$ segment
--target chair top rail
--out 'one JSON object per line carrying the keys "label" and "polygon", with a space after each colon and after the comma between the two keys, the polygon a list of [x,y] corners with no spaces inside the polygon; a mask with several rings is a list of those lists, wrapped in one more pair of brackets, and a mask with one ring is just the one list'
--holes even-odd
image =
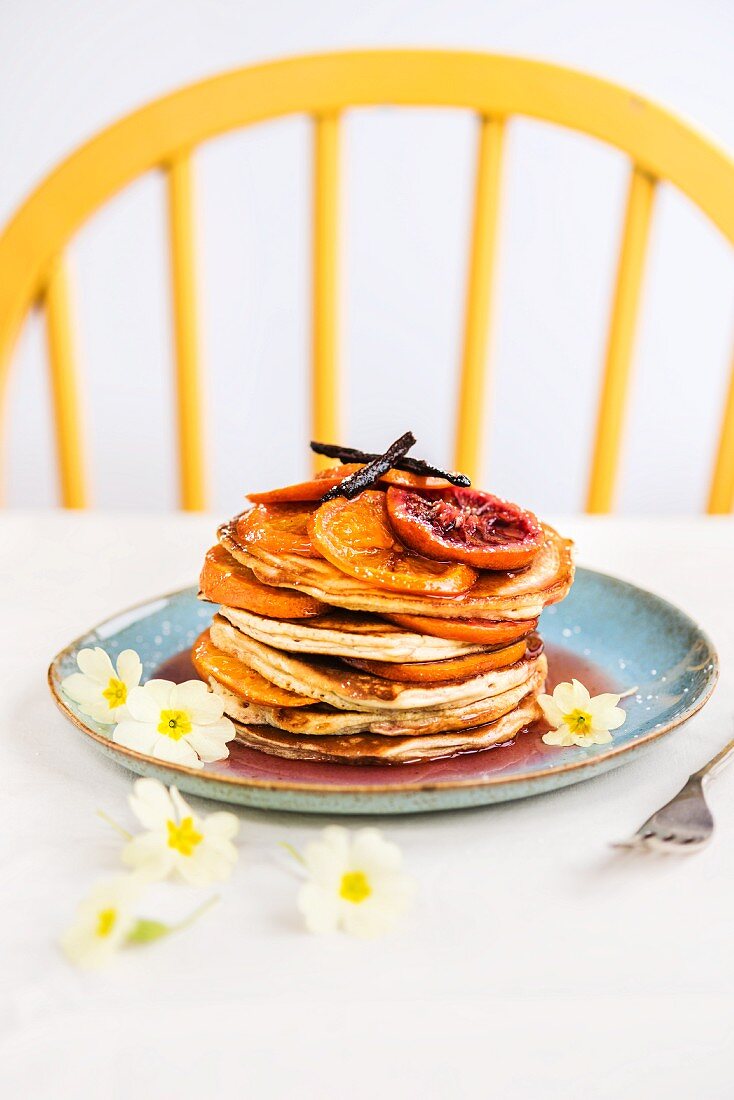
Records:
{"label": "chair top rail", "polygon": [[291,114],[325,115],[345,109],[383,105],[461,108],[486,116],[524,116],[578,130],[618,148],[653,177],[668,180],[691,198],[734,244],[734,161],[718,145],[654,102],[606,80],[549,63],[515,57],[470,52],[430,50],[371,50],[299,57],[229,71],[175,91],[135,111],[92,138],[57,167],[23,204],[0,237],[0,332],[5,330],[8,313],[40,292],[46,268],[92,211],[140,174],[170,164],[179,154],[227,131]]}

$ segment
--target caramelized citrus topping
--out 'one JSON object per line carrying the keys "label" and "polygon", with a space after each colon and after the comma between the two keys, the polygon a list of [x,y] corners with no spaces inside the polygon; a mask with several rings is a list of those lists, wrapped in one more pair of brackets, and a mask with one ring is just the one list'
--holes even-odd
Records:
{"label": "caramelized citrus topping", "polygon": [[307,504],[289,503],[276,503],[272,504],[257,504],[237,520],[237,534],[245,548],[255,553],[258,549],[275,554],[293,554],[311,557],[319,557],[318,551],[313,548],[307,525],[313,510]]}
{"label": "caramelized citrus topping", "polygon": [[318,501],[329,488],[338,484],[346,476],[360,467],[356,466],[338,467],[320,471],[315,474],[313,479],[269,491],[249,493],[248,499],[257,504]]}
{"label": "caramelized citrus topping", "polygon": [[380,478],[380,482],[389,485],[429,489],[440,489],[449,487],[449,483],[443,478],[418,474],[397,469],[391,469]]}
{"label": "caramelized citrus topping", "polygon": [[206,682],[212,677],[243,701],[270,706],[304,706],[318,701],[316,700],[276,686],[251,668],[240,659],[223,652],[212,644],[208,630],[199,636],[192,650],[192,661],[199,676]]}
{"label": "caramelized citrus topping", "polygon": [[502,571],[524,568],[529,565],[542,546],[544,532],[535,516],[516,505],[481,491],[452,487],[437,491],[413,490],[391,487],[387,494],[387,505],[391,523],[398,537],[415,551],[440,560],[461,562],[480,569]]}
{"label": "caramelized citrus topping", "polygon": [[301,593],[264,584],[258,580],[248,568],[235,560],[222,546],[216,545],[208,551],[199,581],[201,593],[211,601],[272,618],[302,619],[317,616],[326,612],[327,606],[316,599]]}
{"label": "caramelized citrus topping", "polygon": [[343,572],[368,583],[397,591],[449,596],[464,592],[476,581],[476,571],[464,565],[440,563],[414,553],[399,542],[390,525],[385,500],[385,494],[377,491],[365,491],[354,499],[338,498],[321,505],[311,518],[309,529],[313,545],[328,561]]}
{"label": "caramelized citrus topping", "polygon": [[536,628],[538,619],[520,621],[490,621],[477,618],[455,619],[442,619],[419,615],[403,614],[391,614],[386,617],[392,622],[411,631],[445,639],[485,645],[508,645],[525,637]]}
{"label": "caramelized citrus topping", "polygon": [[491,652],[460,656],[437,661],[402,663],[347,658],[345,662],[354,667],[386,679],[402,682],[435,683],[471,679],[493,670],[511,665],[522,659],[526,651],[526,642],[523,640],[510,646]]}

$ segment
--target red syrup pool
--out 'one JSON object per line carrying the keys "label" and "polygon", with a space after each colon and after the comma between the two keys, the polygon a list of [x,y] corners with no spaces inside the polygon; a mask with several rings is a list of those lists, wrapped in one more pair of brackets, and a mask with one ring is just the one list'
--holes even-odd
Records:
{"label": "red syrup pool", "polygon": [[[565,750],[545,745],[541,737],[548,727],[542,722],[535,722],[524,730],[512,741],[478,751],[462,753],[449,757],[412,763],[384,764],[329,763],[288,759],[267,754],[235,742],[230,742],[230,756],[225,760],[207,765],[207,772],[263,782],[290,783],[327,787],[356,782],[361,786],[386,786],[419,783],[424,790],[429,782],[444,783],[485,781],[506,772],[518,774],[543,768],[559,762]],[[559,646],[545,646],[549,667],[546,689],[550,693],[557,684],[575,678],[581,681],[593,695],[604,692],[619,692],[623,690],[606,672],[589,660]],[[189,650],[185,650],[161,664],[152,675],[176,682],[199,678],[192,664]]]}

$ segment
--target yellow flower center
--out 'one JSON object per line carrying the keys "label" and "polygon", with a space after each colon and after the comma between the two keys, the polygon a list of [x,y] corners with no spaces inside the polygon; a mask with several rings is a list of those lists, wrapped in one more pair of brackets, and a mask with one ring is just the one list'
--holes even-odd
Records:
{"label": "yellow flower center", "polygon": [[187,711],[179,710],[171,710],[167,709],[160,712],[160,718],[158,727],[158,732],[163,735],[167,736],[176,741],[191,733],[193,727],[191,719]]}
{"label": "yellow flower center", "polygon": [[342,877],[340,889],[340,896],[344,899],[352,903],[357,904],[363,902],[373,892],[366,877],[362,871],[346,872]]}
{"label": "yellow flower center", "polygon": [[127,697],[127,688],[124,682],[114,677],[110,679],[106,689],[101,693],[108,702],[109,709],[114,709],[125,704]]}
{"label": "yellow flower center", "polygon": [[592,717],[590,713],[578,709],[575,710],[563,716],[564,723],[568,726],[572,733],[584,735],[590,733],[592,722]]}
{"label": "yellow flower center", "polygon": [[191,856],[195,848],[203,839],[203,835],[195,830],[192,816],[186,816],[178,825],[172,820],[167,820],[168,838],[168,846],[176,850],[184,856]]}
{"label": "yellow flower center", "polygon": [[102,938],[107,937],[112,931],[117,919],[117,911],[113,908],[108,908],[98,912],[97,919],[96,935]]}

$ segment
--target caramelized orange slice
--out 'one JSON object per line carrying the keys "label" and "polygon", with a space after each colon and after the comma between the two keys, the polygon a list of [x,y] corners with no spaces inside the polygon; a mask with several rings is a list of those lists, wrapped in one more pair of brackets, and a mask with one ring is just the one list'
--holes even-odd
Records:
{"label": "caramelized orange slice", "polygon": [[410,614],[390,614],[385,617],[400,626],[418,633],[446,639],[491,646],[511,643],[527,636],[536,628],[538,620],[512,621],[489,621],[476,618],[458,619],[442,619]]}
{"label": "caramelized orange slice", "polygon": [[202,594],[209,600],[272,618],[302,619],[317,616],[327,611],[327,605],[305,594],[264,584],[258,580],[248,568],[235,560],[222,546],[216,545],[207,552],[199,583]]}
{"label": "caramelized orange slice", "polygon": [[331,468],[320,471],[310,480],[263,492],[247,493],[249,500],[257,504],[317,501],[332,487],[337,484],[352,472],[360,467],[356,465]]}
{"label": "caramelized orange slice", "polygon": [[332,564],[343,572],[370,584],[398,591],[449,596],[464,592],[471,587],[477,576],[474,570],[463,564],[443,564],[410,551],[397,540],[389,523],[384,492],[367,490],[352,500],[338,498],[321,505],[308,523],[313,545]]}
{"label": "caramelized orange slice", "polygon": [[[348,476],[362,468],[362,463],[351,463],[322,470],[316,473],[313,479],[269,491],[249,493],[248,497],[253,503],[262,504],[314,501],[320,500],[329,489],[338,484]],[[417,475],[407,471],[391,469],[380,477],[379,484],[428,489],[441,489],[449,487],[449,482],[441,478]]]}
{"label": "caramelized orange slice", "polygon": [[319,557],[312,544],[307,525],[313,511],[307,504],[293,503],[275,503],[273,504],[258,504],[240,517],[237,522],[236,533],[243,545],[254,553],[260,550],[275,554],[285,553],[313,557]]}
{"label": "caramelized orange slice", "polygon": [[197,638],[192,650],[192,661],[199,676],[206,682],[212,677],[244,701],[269,706],[283,706],[298,707],[318,702],[316,700],[276,686],[251,668],[240,659],[223,652],[213,645],[208,629]]}
{"label": "caramelized orange slice", "polygon": [[526,644],[524,640],[510,646],[490,652],[466,655],[437,661],[406,663],[396,663],[357,659],[345,659],[347,664],[359,669],[389,680],[403,682],[433,683],[471,679],[493,670],[511,665],[522,659],[526,651]]}

